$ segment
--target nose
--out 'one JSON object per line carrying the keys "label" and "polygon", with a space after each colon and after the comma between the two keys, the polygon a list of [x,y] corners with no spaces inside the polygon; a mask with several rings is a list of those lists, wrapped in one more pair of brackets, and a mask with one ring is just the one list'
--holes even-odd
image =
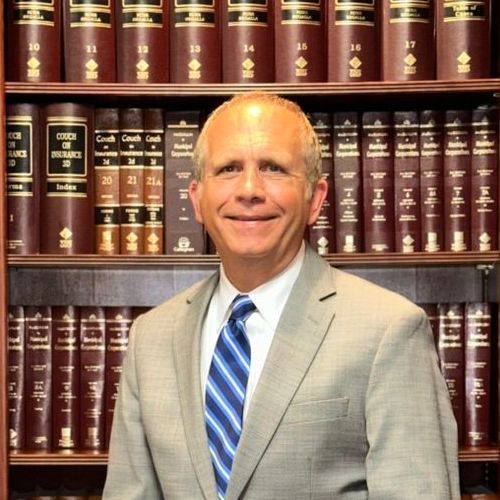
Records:
{"label": "nose", "polygon": [[253,202],[265,199],[265,192],[264,183],[257,166],[245,166],[242,170],[236,190],[235,194],[237,198]]}

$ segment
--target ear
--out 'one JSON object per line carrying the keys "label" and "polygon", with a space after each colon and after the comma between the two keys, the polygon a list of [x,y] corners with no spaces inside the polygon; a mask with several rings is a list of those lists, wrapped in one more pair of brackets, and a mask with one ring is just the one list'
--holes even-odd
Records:
{"label": "ear", "polygon": [[327,195],[328,189],[328,182],[324,179],[320,179],[317,183],[312,194],[309,211],[309,215],[307,223],[309,226],[315,223],[320,213],[322,205]]}
{"label": "ear", "polygon": [[190,182],[188,194],[189,192],[189,197],[194,209],[196,221],[201,224],[204,224],[200,202],[202,188],[201,183],[195,180]]}

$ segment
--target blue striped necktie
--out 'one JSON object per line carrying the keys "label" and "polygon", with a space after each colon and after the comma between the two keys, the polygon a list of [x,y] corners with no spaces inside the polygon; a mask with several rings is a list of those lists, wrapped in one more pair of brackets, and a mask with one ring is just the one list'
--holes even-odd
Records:
{"label": "blue striped necktie", "polygon": [[255,311],[256,307],[247,295],[238,295],[232,302],[229,320],[220,333],[215,349],[208,376],[206,387],[205,417],[208,440],[217,486],[218,498],[224,499],[229,482],[233,461],[242,430],[243,410],[251,360],[251,349],[246,334],[245,322],[251,314]]}

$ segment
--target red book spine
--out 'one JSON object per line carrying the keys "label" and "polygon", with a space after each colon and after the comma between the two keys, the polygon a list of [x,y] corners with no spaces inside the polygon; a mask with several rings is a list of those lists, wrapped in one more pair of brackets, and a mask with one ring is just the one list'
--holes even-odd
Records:
{"label": "red book spine", "polygon": [[326,41],[325,18],[325,0],[275,0],[275,81],[288,83],[295,82],[305,83],[326,81],[326,66],[325,51]]}
{"label": "red book spine", "polygon": [[7,62],[6,67],[8,80],[13,81],[38,82],[61,82],[61,0],[46,1],[32,0],[19,1],[15,0],[7,0],[7,21],[6,25],[7,33],[6,56]]}
{"label": "red book spine", "polygon": [[70,82],[99,83],[116,82],[115,22],[115,3],[111,0],[64,0],[63,7],[64,29],[64,65],[65,81]]}
{"label": "red book spine", "polygon": [[377,4],[376,0],[366,0],[362,2],[358,0],[347,0],[343,1],[328,2],[327,43],[328,47],[327,74],[328,81],[337,82],[373,81],[379,79],[378,48],[378,40],[377,27],[378,23]]}
{"label": "red book spine", "polygon": [[169,81],[169,0],[128,0],[117,2],[117,74],[119,82],[132,83],[165,83]]}
{"label": "red book spine", "polygon": [[218,2],[214,0],[176,0],[171,11],[171,27],[170,62],[170,74],[172,83],[219,83],[221,79],[221,58],[220,27]]}
{"label": "red book spine", "polygon": [[7,121],[6,125],[7,141],[7,197],[8,213],[7,217],[8,227],[8,252],[14,254],[36,254],[40,251],[39,210],[40,169],[39,165],[40,153],[40,139],[39,106],[35,104],[8,104],[7,109]]}

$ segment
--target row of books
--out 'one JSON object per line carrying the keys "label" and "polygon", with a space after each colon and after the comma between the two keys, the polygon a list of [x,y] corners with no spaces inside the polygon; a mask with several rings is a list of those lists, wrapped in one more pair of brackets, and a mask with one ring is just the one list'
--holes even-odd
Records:
{"label": "row of books", "polygon": [[101,500],[103,495],[99,494],[89,494],[91,495],[82,494],[78,491],[69,491],[61,488],[60,492],[51,490],[46,490],[41,493],[22,493],[12,492],[10,498],[12,500]]}
{"label": "row of books", "polygon": [[10,81],[38,81],[156,83],[189,83],[336,82],[411,80],[487,78],[492,76],[491,65],[492,4],[491,0],[455,0],[375,1],[343,0],[337,2],[292,0],[272,2],[267,0],[179,1],[148,2],[140,0],[102,2],[61,0],[50,2],[7,0],[7,76]]}

